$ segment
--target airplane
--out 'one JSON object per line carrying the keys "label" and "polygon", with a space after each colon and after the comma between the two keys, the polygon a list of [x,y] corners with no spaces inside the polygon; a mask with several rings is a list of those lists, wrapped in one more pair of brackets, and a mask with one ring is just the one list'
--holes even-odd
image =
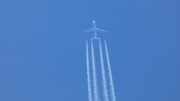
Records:
{"label": "airplane", "polygon": [[94,34],[94,39],[98,39],[97,34],[97,32],[108,32],[103,29],[100,29],[96,27],[96,23],[94,19],[92,23],[93,27],[88,29],[88,30],[83,31],[83,33],[86,32],[93,32]]}

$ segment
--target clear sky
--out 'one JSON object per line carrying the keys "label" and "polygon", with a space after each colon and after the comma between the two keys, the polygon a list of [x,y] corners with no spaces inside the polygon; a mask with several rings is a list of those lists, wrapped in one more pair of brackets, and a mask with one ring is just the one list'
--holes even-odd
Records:
{"label": "clear sky", "polygon": [[73,0],[1,0],[0,7],[0,92],[0,101],[87,101],[88,97],[86,75],[85,40],[90,38],[93,34],[89,33],[82,33],[83,30],[92,27],[92,20],[96,20],[97,27],[102,28],[108,31],[108,33],[101,33],[97,35],[106,39],[108,46],[112,69],[115,89],[117,101],[180,101],[180,27],[180,1],[176,0],[133,0],[107,1],[97,0],[89,1],[81,0],[77,1]]}

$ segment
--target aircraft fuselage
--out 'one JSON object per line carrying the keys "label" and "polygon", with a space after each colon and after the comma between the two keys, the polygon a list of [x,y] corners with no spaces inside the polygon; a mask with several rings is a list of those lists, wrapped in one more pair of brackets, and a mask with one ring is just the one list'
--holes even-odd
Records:
{"label": "aircraft fuselage", "polygon": [[92,23],[93,27],[94,38],[97,38],[97,34],[96,25],[96,23],[94,19]]}

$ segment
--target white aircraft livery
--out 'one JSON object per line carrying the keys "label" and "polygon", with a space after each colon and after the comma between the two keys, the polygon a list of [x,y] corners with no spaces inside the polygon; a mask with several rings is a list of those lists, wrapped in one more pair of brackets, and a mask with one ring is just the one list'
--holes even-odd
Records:
{"label": "white aircraft livery", "polygon": [[99,38],[97,36],[97,32],[108,32],[103,29],[98,28],[96,27],[96,23],[94,19],[92,23],[93,27],[88,29],[89,30],[82,31],[85,32],[93,32],[94,36],[94,40],[95,39]]}

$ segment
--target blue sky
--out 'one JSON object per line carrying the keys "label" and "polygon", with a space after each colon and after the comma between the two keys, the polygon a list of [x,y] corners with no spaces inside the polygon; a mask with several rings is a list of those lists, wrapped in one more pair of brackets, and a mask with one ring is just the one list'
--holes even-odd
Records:
{"label": "blue sky", "polygon": [[20,0],[5,0],[0,3],[0,72],[0,100],[3,101],[86,101],[88,100],[86,75],[85,40],[93,36],[91,33],[82,33],[83,30],[92,27],[92,20],[96,20],[97,27],[105,29],[109,32],[107,33],[98,33],[99,37],[107,38],[106,39],[108,46],[111,62],[115,89],[117,101],[180,101],[180,52],[180,12],[180,1],[176,0],[138,0],[134,1],[130,0],[120,1],[86,1],[82,0],[78,1],[52,0],[32,0],[28,1]]}

